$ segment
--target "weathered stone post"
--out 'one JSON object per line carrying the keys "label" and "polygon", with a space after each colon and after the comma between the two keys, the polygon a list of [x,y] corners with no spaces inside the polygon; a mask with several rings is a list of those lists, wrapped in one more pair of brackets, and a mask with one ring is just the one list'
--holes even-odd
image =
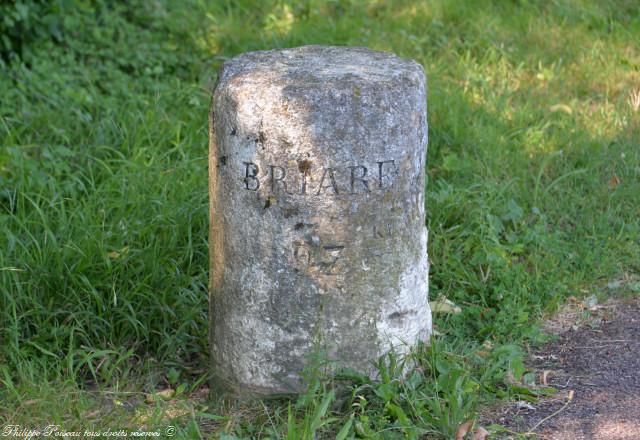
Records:
{"label": "weathered stone post", "polygon": [[341,365],[370,373],[372,362],[393,347],[401,354],[418,341],[427,339],[431,330],[431,315],[428,302],[428,269],[424,198],[427,133],[425,76],[420,64],[389,54],[363,48],[308,46],[291,49],[246,53],[224,63],[214,94],[210,123],[210,206],[211,210],[210,301],[210,340],[215,384],[220,389],[240,394],[268,394],[300,391],[300,374],[309,356],[320,346],[327,357]]}

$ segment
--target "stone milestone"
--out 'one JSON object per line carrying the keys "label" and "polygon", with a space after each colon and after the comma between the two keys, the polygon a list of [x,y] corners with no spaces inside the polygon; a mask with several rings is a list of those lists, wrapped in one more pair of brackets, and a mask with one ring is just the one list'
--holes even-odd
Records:
{"label": "stone milestone", "polygon": [[338,367],[342,366],[373,374],[372,363],[391,349],[401,354],[420,341],[426,341],[431,331],[431,314],[428,302],[428,268],[424,194],[427,135],[425,75],[420,64],[387,53],[352,47],[307,46],[298,48],[246,53],[223,63],[215,90],[210,118],[210,345],[215,389],[236,394],[264,395],[302,391],[301,373],[313,355],[319,353]]}

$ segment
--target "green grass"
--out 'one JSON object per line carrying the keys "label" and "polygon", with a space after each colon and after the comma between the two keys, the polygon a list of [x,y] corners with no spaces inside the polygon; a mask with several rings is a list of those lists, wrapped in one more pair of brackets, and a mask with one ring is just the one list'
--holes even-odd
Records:
{"label": "green grass", "polygon": [[[359,0],[134,2],[58,0],[0,5],[0,389],[0,421],[30,427],[58,424],[67,430],[177,427],[179,438],[335,438],[450,438],[460,423],[475,418],[479,408],[501,398],[535,398],[536,391],[512,381],[529,376],[522,363],[525,347],[543,341],[538,322],[571,295],[607,295],[606,284],[613,279],[636,279],[640,274],[640,109],[633,104],[633,93],[640,93],[640,7],[632,0],[405,1]],[[217,69],[224,60],[244,51],[304,44],[364,45],[415,59],[425,67],[429,83],[429,137],[427,203],[431,267],[431,298],[444,295],[462,307],[462,314],[434,317],[439,334],[429,347],[418,348],[409,360],[418,366],[405,380],[400,375],[402,360],[392,358],[380,364],[381,380],[371,381],[354,373],[332,379],[310,369],[308,391],[297,399],[259,402],[206,402],[196,393],[207,376],[207,111]],[[180,390],[170,402],[144,403],[143,393],[169,386]],[[637,282],[626,287],[637,292]]]}

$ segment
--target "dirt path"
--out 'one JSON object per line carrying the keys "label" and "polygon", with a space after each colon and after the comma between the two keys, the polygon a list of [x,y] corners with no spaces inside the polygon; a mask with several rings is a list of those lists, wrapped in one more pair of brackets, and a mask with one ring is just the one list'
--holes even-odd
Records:
{"label": "dirt path", "polygon": [[[560,334],[559,339],[532,354],[529,367],[541,372],[548,370],[548,384],[560,390],[555,396],[539,401],[528,407],[523,402],[509,405],[494,421],[516,432],[524,433],[534,428],[538,438],[560,440],[598,439],[617,440],[640,440],[640,297],[627,299],[612,301],[600,306],[582,309],[582,316],[590,316],[579,325],[572,324],[573,328]],[[569,321],[581,316],[578,308],[577,313],[569,314]],[[568,316],[559,316],[566,321]]]}

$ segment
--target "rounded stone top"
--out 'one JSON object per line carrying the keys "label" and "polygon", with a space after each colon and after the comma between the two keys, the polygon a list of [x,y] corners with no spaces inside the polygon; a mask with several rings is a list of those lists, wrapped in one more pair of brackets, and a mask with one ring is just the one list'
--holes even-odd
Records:
{"label": "rounded stone top", "polygon": [[391,53],[376,51],[363,47],[309,45],[295,48],[244,53],[223,63],[218,83],[219,87],[239,76],[245,82],[249,77],[252,82],[287,83],[303,81],[307,83],[324,83],[338,81],[347,81],[368,83],[395,82],[401,77],[417,83],[424,82],[424,71],[421,65],[412,60],[401,58]]}

